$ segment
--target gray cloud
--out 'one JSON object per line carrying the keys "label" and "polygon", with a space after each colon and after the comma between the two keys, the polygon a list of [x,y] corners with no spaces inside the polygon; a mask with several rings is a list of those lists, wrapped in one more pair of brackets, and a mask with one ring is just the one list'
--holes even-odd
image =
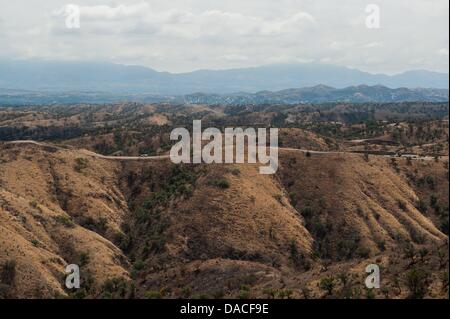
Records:
{"label": "gray cloud", "polygon": [[3,56],[27,58],[68,59],[97,59],[129,64],[140,64],[158,69],[178,72],[204,68],[220,68],[241,67],[283,62],[323,62],[360,68],[367,71],[392,73],[412,69],[429,69],[448,72],[448,0],[374,0],[381,8],[381,29],[368,29],[365,25],[366,14],[365,6],[373,1],[350,0],[344,1],[318,0],[231,0],[225,1],[191,0],[153,1],[129,0],[75,0],[70,2],[81,6],[81,29],[66,29],[60,1],[54,0],[31,1],[20,0],[12,1],[0,0],[0,43]]}

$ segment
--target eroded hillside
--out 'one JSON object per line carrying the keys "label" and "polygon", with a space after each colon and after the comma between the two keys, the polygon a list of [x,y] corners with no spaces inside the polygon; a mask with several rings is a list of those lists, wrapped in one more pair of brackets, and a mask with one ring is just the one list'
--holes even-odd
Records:
{"label": "eroded hillside", "polygon": [[[339,153],[310,153],[288,150],[280,152],[280,171],[274,176],[259,175],[256,165],[175,165],[164,159],[119,160],[98,158],[83,150],[40,145],[2,143],[0,148],[0,262],[2,266],[2,297],[69,297],[118,298],[284,297],[306,298],[339,297],[357,298],[374,297],[364,288],[365,266],[374,262],[381,266],[386,290],[375,291],[375,297],[445,297],[448,254],[448,238],[441,224],[448,212],[448,158],[433,160],[412,160]],[[82,276],[82,289],[74,293],[64,288],[65,266],[74,263],[80,265]],[[411,279],[418,280],[422,291],[409,286]]]}

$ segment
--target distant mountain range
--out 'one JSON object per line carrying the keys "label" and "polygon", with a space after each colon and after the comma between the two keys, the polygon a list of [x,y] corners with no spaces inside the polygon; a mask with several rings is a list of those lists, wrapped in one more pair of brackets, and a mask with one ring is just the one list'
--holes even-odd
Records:
{"label": "distant mountain range", "polygon": [[324,103],[329,102],[370,103],[409,102],[448,102],[449,96],[449,89],[410,89],[404,88],[392,89],[379,85],[373,86],[361,85],[338,89],[323,85],[313,87],[275,91],[262,91],[254,93],[213,94],[199,93],[184,95],[168,95],[111,93],[95,92],[38,92],[18,90],[0,89],[0,105],[51,104],[57,103],[61,104],[76,103],[106,103],[129,102],[154,103],[193,104],[222,105],[276,104]]}
{"label": "distant mountain range", "polygon": [[207,104],[211,105],[220,104],[240,105],[251,104],[288,104],[311,103],[342,102],[357,103],[372,102],[376,103],[399,102],[415,101],[432,102],[447,102],[449,98],[449,91],[446,89],[409,89],[405,88],[393,89],[378,85],[374,86],[361,85],[338,89],[322,85],[312,87],[296,89],[289,89],[275,92],[269,91],[263,91],[252,94],[241,93],[229,95],[205,94],[200,93],[196,94],[186,95],[184,99],[186,103],[199,104]]}
{"label": "distant mountain range", "polygon": [[[220,70],[204,70],[178,74],[159,72],[146,67],[136,66],[128,66],[110,63],[29,60],[0,60],[0,88],[15,90],[25,90],[51,93],[76,91],[101,92],[112,93],[116,95],[129,94],[174,95],[178,96],[201,92],[207,94],[235,94],[235,92],[245,92],[254,93],[262,91],[279,91],[288,88],[311,87],[323,85],[341,89],[362,84],[370,86],[379,85],[391,88],[423,88],[448,89],[449,83],[448,74],[420,70],[407,72],[395,75],[373,74],[350,68],[325,64],[304,63],[300,64],[282,64],[240,69]],[[363,90],[363,88],[355,88],[352,90]],[[404,94],[400,91],[393,94]],[[413,94],[421,94],[419,90]],[[335,90],[329,94],[336,94]],[[256,93],[260,96],[265,93]]]}

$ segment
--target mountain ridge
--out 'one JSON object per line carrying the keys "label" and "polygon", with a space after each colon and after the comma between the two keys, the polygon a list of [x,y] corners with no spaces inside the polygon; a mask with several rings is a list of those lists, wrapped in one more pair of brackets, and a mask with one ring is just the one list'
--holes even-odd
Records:
{"label": "mountain ridge", "polygon": [[113,64],[108,62],[53,61],[35,60],[0,60],[0,87],[11,89],[25,89],[35,91],[57,92],[74,91],[102,91],[126,94],[185,95],[197,92],[224,94],[243,91],[253,93],[265,90],[277,91],[292,87],[309,87],[321,84],[341,89],[349,86],[362,84],[371,85],[381,85],[391,88],[405,87],[410,88],[424,87],[429,88],[449,88],[448,74],[422,70],[414,70],[392,75],[367,73],[359,70],[341,66],[311,63],[287,64],[274,64],[255,67],[220,70],[201,70],[185,73],[178,73],[160,72],[144,66]]}
{"label": "mountain ridge", "polygon": [[240,92],[228,94],[222,94],[198,92],[192,94],[182,95],[131,94],[112,94],[105,92],[91,92],[87,91],[79,92],[40,92],[0,89],[0,102],[7,105],[22,104],[84,103],[110,103],[127,101],[129,102],[191,104],[224,105],[274,104],[297,104],[338,102],[355,103],[379,103],[402,102],[448,102],[449,93],[447,89],[429,89],[419,88],[415,89],[401,88],[392,89],[379,85],[371,86],[365,85],[351,86],[341,89],[321,84],[312,87],[292,88],[276,91],[265,90],[254,93]]}

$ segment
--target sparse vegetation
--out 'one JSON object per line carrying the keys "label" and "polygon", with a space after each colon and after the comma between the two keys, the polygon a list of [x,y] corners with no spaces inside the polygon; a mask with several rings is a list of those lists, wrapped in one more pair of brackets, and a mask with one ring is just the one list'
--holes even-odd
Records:
{"label": "sparse vegetation", "polygon": [[79,256],[79,262],[80,266],[84,266],[88,264],[90,260],[89,254],[86,252],[81,252]]}
{"label": "sparse vegetation", "polygon": [[226,189],[230,187],[230,183],[229,182],[226,178],[223,177],[217,180],[213,181],[213,185],[217,187],[222,189]]}
{"label": "sparse vegetation", "polygon": [[[7,260],[17,260],[19,269],[8,275],[8,283],[0,282],[0,298],[19,297],[26,284],[22,275],[29,269],[20,267],[25,257],[34,271],[43,272],[42,287],[32,281],[27,296],[69,298],[305,298],[440,298],[448,295],[448,248],[445,244],[448,232],[448,122],[439,120],[448,116],[448,104],[429,103],[372,104],[287,105],[198,106],[121,103],[120,107],[113,105],[89,105],[21,107],[4,112],[0,106],[0,123],[28,124],[21,129],[0,125],[0,140],[28,139],[41,140],[43,145],[0,144],[0,170],[6,167],[7,174],[0,176],[1,207],[5,212],[7,234],[0,243],[0,271]],[[254,176],[256,166],[232,165],[173,164],[166,160],[95,159],[77,150],[83,148],[111,156],[166,155],[171,146],[170,131],[175,126],[189,126],[194,118],[204,120],[211,126],[222,128],[232,126],[279,127],[282,148],[279,170],[274,176]],[[54,293],[64,285],[59,271],[65,262],[82,266],[82,289]],[[361,265],[376,263],[384,266],[382,290],[366,290],[363,284],[365,274]],[[103,283],[97,271],[103,267],[111,271],[110,279]],[[30,257],[37,253],[52,254],[44,263]],[[16,168],[10,163],[27,164]],[[287,148],[298,148],[306,151],[291,151]],[[127,271],[131,278],[121,278]]]}
{"label": "sparse vegetation", "polygon": [[101,292],[98,298],[107,299],[115,299],[120,298],[125,299],[132,298],[134,294],[134,285],[126,280],[127,279],[120,277],[109,279],[102,285]]}
{"label": "sparse vegetation", "polygon": [[59,223],[68,228],[74,228],[75,226],[75,224],[70,217],[62,215],[59,215],[54,218],[58,223]]}
{"label": "sparse vegetation", "polygon": [[79,173],[81,172],[88,167],[88,160],[85,158],[76,158],[74,167],[75,171]]}
{"label": "sparse vegetation", "polygon": [[407,207],[404,201],[398,200],[397,205],[398,203],[398,206],[401,210],[406,211],[407,209]]}
{"label": "sparse vegetation", "polygon": [[147,291],[145,295],[146,298],[149,299],[161,299],[162,297],[161,293],[158,291]]}
{"label": "sparse vegetation", "polygon": [[334,277],[330,276],[327,277],[323,278],[322,278],[319,283],[319,288],[325,291],[327,296],[328,296],[332,295],[334,287],[335,287],[335,281]]}
{"label": "sparse vegetation", "polygon": [[426,295],[428,287],[428,281],[429,275],[424,269],[414,268],[406,273],[406,284],[408,288],[410,293],[408,298],[417,299],[422,299]]}
{"label": "sparse vegetation", "polygon": [[0,281],[3,285],[12,286],[14,283],[16,275],[16,261],[14,260],[7,260],[7,261],[2,264],[4,265],[1,265],[0,280]]}

